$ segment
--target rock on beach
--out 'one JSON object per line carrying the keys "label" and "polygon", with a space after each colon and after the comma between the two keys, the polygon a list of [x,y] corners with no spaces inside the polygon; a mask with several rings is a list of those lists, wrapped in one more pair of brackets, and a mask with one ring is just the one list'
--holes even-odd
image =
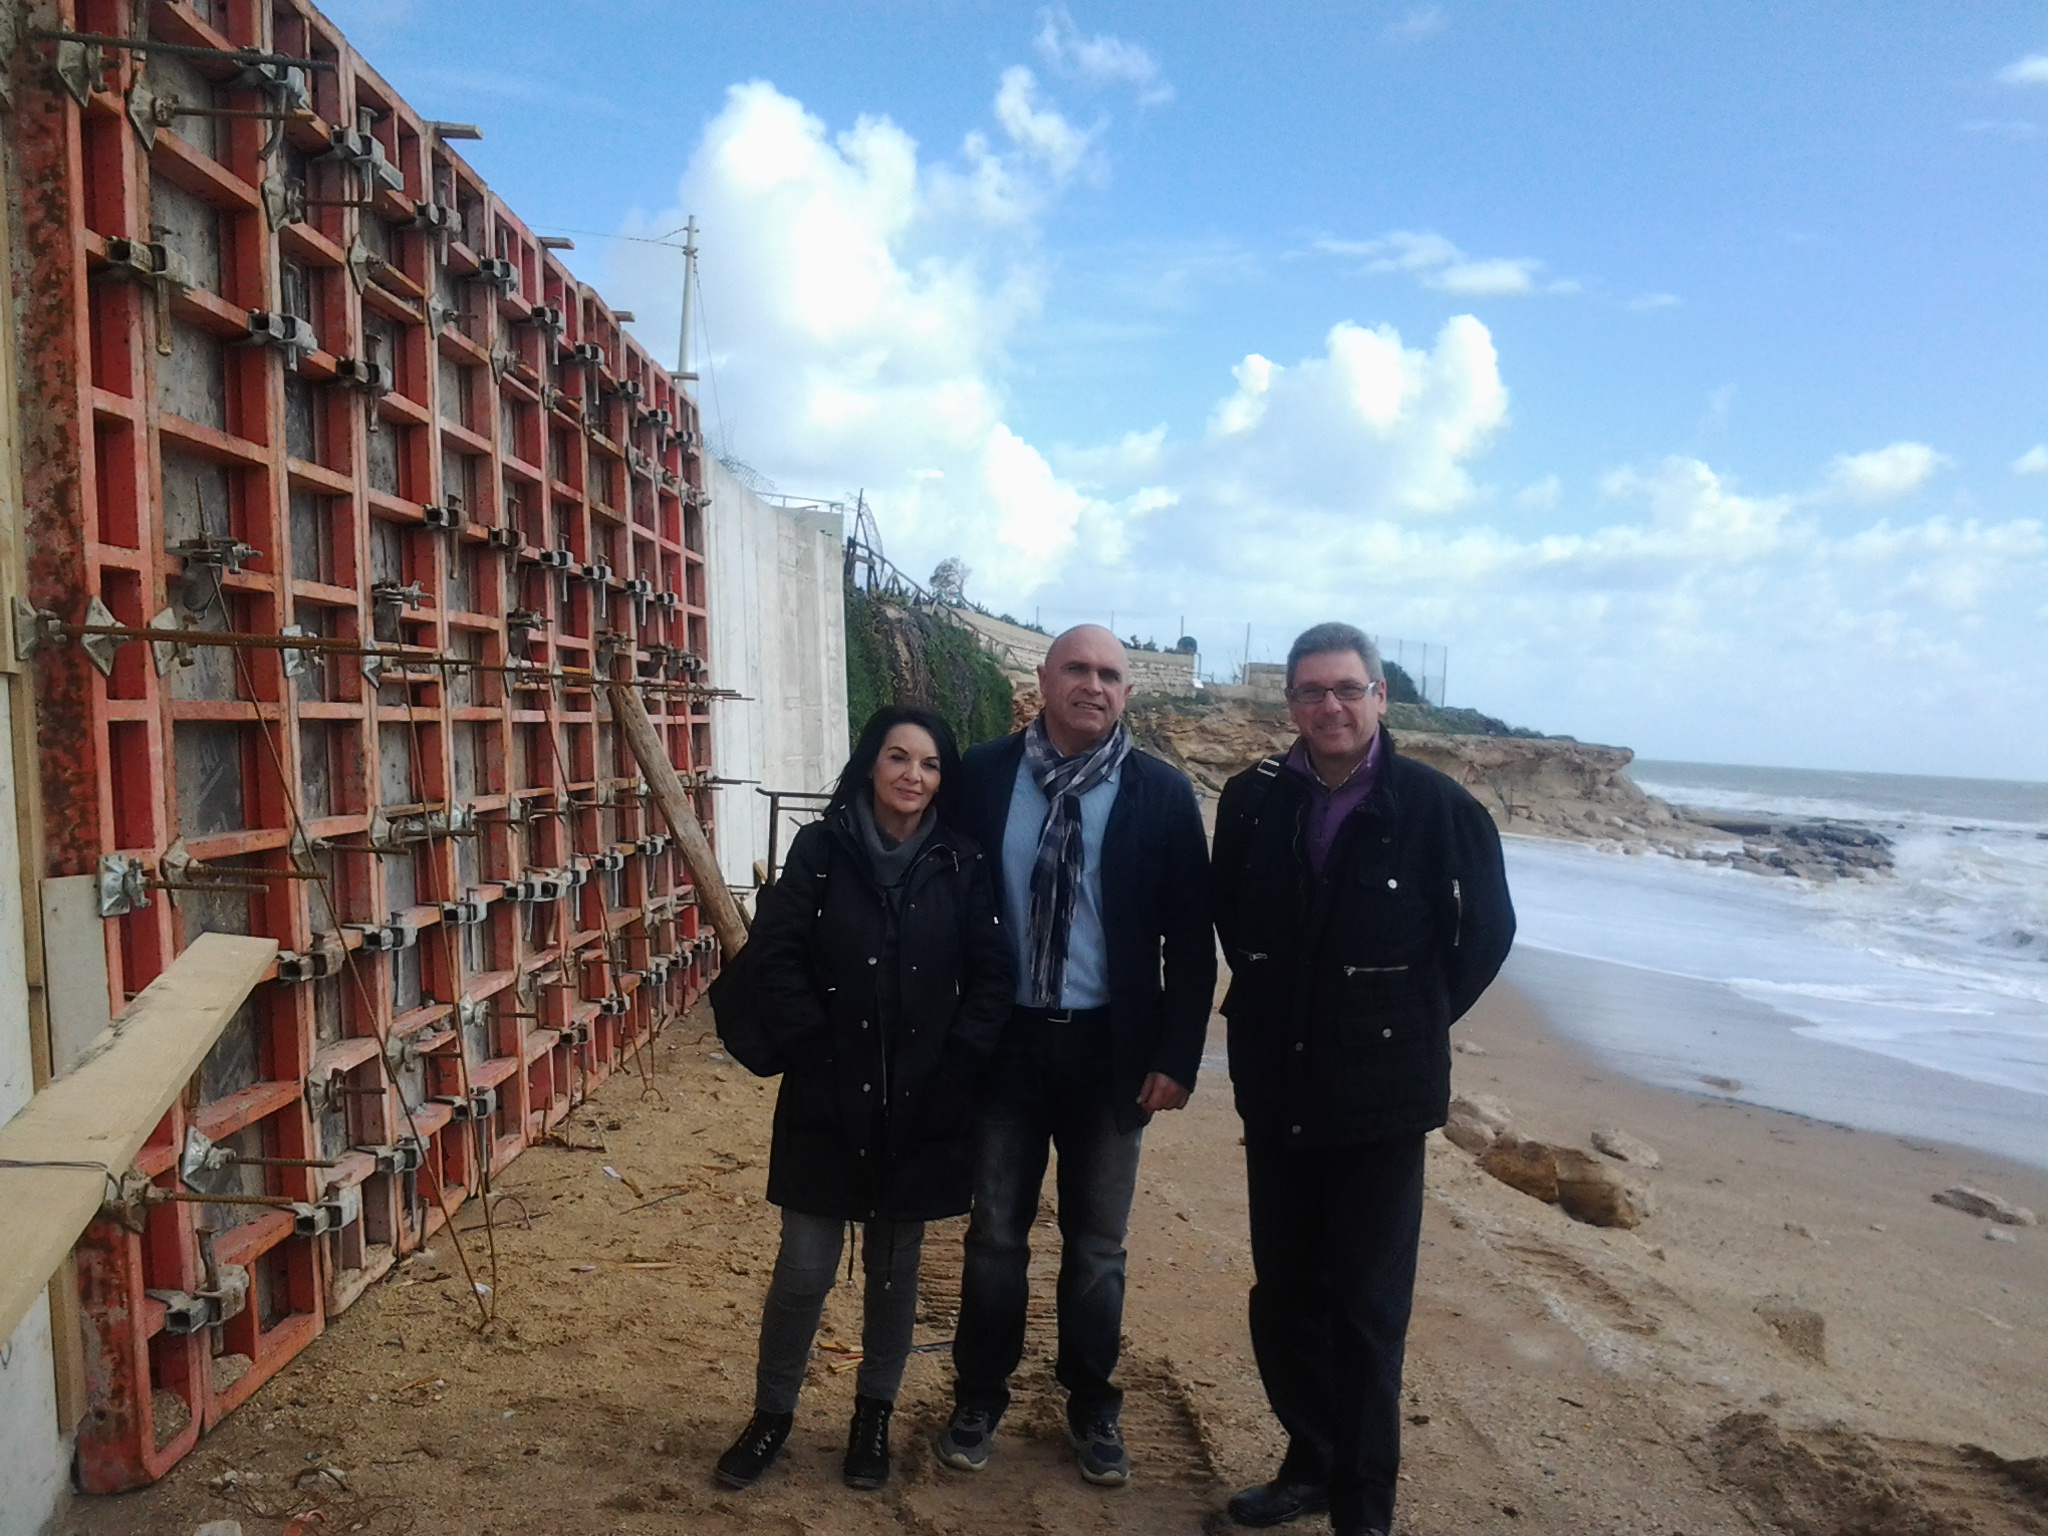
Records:
{"label": "rock on beach", "polygon": [[2040,1220],[2031,1209],[2015,1205],[2001,1197],[1966,1185],[1958,1185],[1939,1191],[1932,1196],[1933,1201],[1973,1216],[2012,1226],[2036,1226]]}
{"label": "rock on beach", "polygon": [[1595,1149],[1613,1159],[1646,1169],[1655,1169],[1661,1167],[1661,1157],[1655,1149],[1625,1131],[1614,1129],[1594,1129],[1590,1135],[1590,1140]]}

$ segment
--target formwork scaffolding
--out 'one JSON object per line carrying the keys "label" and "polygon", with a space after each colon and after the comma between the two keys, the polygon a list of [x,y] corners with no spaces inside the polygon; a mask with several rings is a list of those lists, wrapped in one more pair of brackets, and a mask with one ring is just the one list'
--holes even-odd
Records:
{"label": "formwork scaffolding", "polygon": [[153,1481],[401,1257],[441,1229],[514,1157],[695,997],[716,958],[693,891],[603,698],[605,682],[635,680],[708,825],[710,763],[700,431],[695,403],[455,153],[449,131],[404,103],[319,12],[294,0],[80,0],[21,8],[6,76],[30,601],[13,613],[13,646],[34,673],[45,881],[73,877],[102,924],[110,1015],[208,930],[274,937],[284,950],[76,1251],[84,1378],[77,1475],[88,1492]]}

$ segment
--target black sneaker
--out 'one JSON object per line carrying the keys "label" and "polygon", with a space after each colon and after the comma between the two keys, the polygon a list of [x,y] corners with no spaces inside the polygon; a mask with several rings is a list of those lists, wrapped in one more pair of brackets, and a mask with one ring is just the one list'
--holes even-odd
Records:
{"label": "black sneaker", "polygon": [[956,1407],[947,1426],[935,1439],[934,1451],[942,1464],[959,1471],[978,1472],[985,1467],[989,1458],[997,1417],[985,1411]]}
{"label": "black sneaker", "polygon": [[774,1462],[792,1427],[794,1414],[757,1411],[739,1436],[720,1458],[715,1469],[716,1479],[729,1488],[744,1489],[753,1485]]}
{"label": "black sneaker", "polygon": [[1132,1468],[1131,1460],[1121,1438],[1120,1428],[1114,1419],[1104,1419],[1080,1428],[1070,1427],[1070,1441],[1076,1451],[1078,1467],[1083,1478],[1090,1483],[1107,1487],[1122,1487],[1128,1482]]}
{"label": "black sneaker", "polygon": [[877,1490],[886,1485],[891,1475],[891,1463],[888,1441],[893,1402],[856,1395],[846,1454],[843,1464],[843,1480],[848,1487],[865,1490]]}

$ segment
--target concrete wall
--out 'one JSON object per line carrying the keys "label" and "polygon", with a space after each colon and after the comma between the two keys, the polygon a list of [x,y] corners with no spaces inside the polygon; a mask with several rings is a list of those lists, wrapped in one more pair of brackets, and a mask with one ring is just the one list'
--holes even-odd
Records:
{"label": "concrete wall", "polygon": [[[714,686],[738,691],[744,699],[713,702],[714,760],[721,778],[758,780],[717,790],[716,840],[721,869],[733,887],[752,888],[754,863],[768,856],[769,802],[757,789],[812,791],[828,789],[849,754],[843,588],[843,520],[838,512],[778,506],[754,494],[714,460],[706,460],[706,485],[712,498],[707,520],[710,640],[709,677]],[[779,848],[786,850],[794,824],[785,817]]]}
{"label": "concrete wall", "polygon": [[[979,632],[1002,664],[1014,672],[1033,672],[1043,661],[1053,637],[962,606],[953,610],[957,617]],[[1197,693],[1196,656],[1189,653],[1130,650],[1131,673],[1140,693],[1185,697]]]}
{"label": "concrete wall", "polygon": [[[51,1317],[47,1294],[39,1300],[11,1337],[0,1345],[0,1536],[37,1536],[68,1495],[70,1451],[66,1434],[60,1433]],[[35,1084],[32,1024],[25,978],[25,919],[20,852],[13,812],[16,784],[11,753],[0,750],[0,1124],[12,1118],[31,1098]],[[11,689],[0,688],[0,749],[10,733]]]}
{"label": "concrete wall", "polygon": [[[35,835],[33,779],[23,784],[17,758],[34,763],[26,730],[33,720],[27,676],[9,656],[0,665],[0,769],[0,1124],[10,1119],[32,1098],[41,1071],[48,1071],[46,1040],[38,1063],[38,1023],[30,1007],[31,924],[25,894],[22,841]],[[60,1423],[51,1310],[47,1293],[0,1346],[0,1536],[37,1536],[68,1499],[70,1458],[69,1433]],[[0,224],[0,266],[11,278],[0,300],[0,604],[26,589],[17,402],[12,227]],[[0,207],[13,208],[14,200],[0,174]],[[34,979],[42,976],[40,945],[35,945]]]}

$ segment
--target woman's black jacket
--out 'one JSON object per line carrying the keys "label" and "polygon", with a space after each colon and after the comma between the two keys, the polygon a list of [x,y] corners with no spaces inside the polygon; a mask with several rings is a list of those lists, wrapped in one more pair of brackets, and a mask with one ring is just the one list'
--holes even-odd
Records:
{"label": "woman's black jacket", "polygon": [[974,1082],[1007,1019],[1014,987],[1013,966],[988,863],[974,842],[942,824],[933,830],[904,880],[896,946],[900,1007],[885,1020],[879,983],[889,913],[870,862],[843,816],[835,813],[798,831],[779,880],[763,891],[749,941],[759,1007],[787,1063],[775,1111],[767,1199],[803,1213],[846,1220],[927,1221],[964,1213],[970,1205],[974,1160]]}
{"label": "woman's black jacket", "polygon": [[1232,778],[1220,797],[1212,861],[1212,911],[1232,978],[1224,1003],[1234,1093],[1246,1130],[1290,1146],[1341,1145],[1424,1132],[1444,1124],[1450,1091],[1450,1029],[1493,980],[1510,948],[1515,928],[1498,835],[1489,814],[1463,788],[1437,770],[1397,754],[1391,734],[1383,736],[1379,780],[1335,836],[1320,882],[1311,876],[1303,850],[1309,786],[1276,756]]}

